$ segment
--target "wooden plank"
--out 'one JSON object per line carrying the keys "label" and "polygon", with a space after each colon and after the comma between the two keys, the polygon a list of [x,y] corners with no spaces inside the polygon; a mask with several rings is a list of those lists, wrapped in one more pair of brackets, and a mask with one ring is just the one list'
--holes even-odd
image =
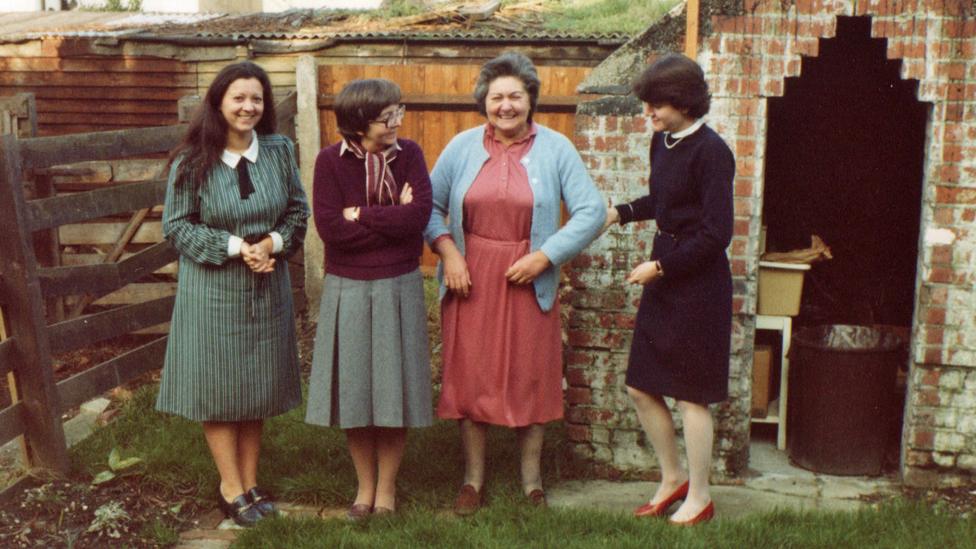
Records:
{"label": "wooden plank", "polygon": [[43,114],[58,113],[87,113],[126,114],[164,114],[168,115],[177,114],[177,104],[171,100],[159,100],[136,98],[115,99],[107,99],[103,100],[81,99],[59,99],[55,100],[41,99],[38,103],[38,111]]}
{"label": "wooden plank", "polygon": [[94,219],[105,216],[147,208],[160,204],[164,201],[167,181],[161,179],[146,182],[125,184],[97,190],[30,201],[28,205],[31,221],[30,230],[35,231]]}
{"label": "wooden plank", "polygon": [[166,241],[162,241],[125,259],[117,264],[119,272],[119,278],[125,284],[133,282],[178,259],[179,253]]}
{"label": "wooden plank", "polygon": [[88,58],[40,57],[0,57],[0,70],[10,71],[31,72],[56,71],[65,72],[81,72],[86,73],[95,71],[108,72],[143,73],[149,72],[168,73],[192,73],[193,69],[189,64],[175,60],[141,57],[110,57]]}
{"label": "wooden plank", "polygon": [[14,339],[6,339],[0,342],[0,377],[13,370],[14,350]]}
{"label": "wooden plank", "polygon": [[186,125],[170,126],[78,134],[69,136],[43,137],[21,140],[20,144],[23,164],[24,168],[37,168],[83,161],[111,159],[130,156],[137,156],[168,151],[177,145],[186,130]]}
{"label": "wooden plank", "polygon": [[686,7],[685,55],[691,59],[696,59],[697,55],[699,28],[699,0],[687,0]]}
{"label": "wooden plank", "polygon": [[176,73],[131,73],[85,72],[72,73],[56,72],[32,72],[0,71],[0,85],[9,86],[15,85],[24,86],[99,87],[110,87],[115,86],[173,88],[189,87],[198,85],[196,74]]}
{"label": "wooden plank", "polygon": [[117,264],[101,264],[99,265],[54,267],[39,269],[38,273],[42,294],[46,297],[54,297],[90,293],[102,294],[118,288],[123,285],[120,281]]}
{"label": "wooden plank", "polygon": [[6,86],[0,85],[0,94],[7,95],[23,92],[33,92],[39,101],[64,99],[75,100],[89,99],[96,100],[125,99],[155,101],[176,101],[181,97],[197,89],[196,85],[177,88],[151,88],[120,86],[104,87],[65,87],[51,87],[27,85],[21,86]]}
{"label": "wooden plank", "polygon": [[24,434],[27,429],[27,422],[24,417],[27,411],[22,401],[0,410],[0,446]]}
{"label": "wooden plank", "polygon": [[49,326],[48,331],[53,353],[63,353],[124,334],[158,325],[171,319],[175,295],[146,302],[139,303],[93,314],[86,315]]}
{"label": "wooden plank", "polygon": [[[96,222],[94,223],[72,224],[59,226],[59,238],[62,245],[113,245],[126,226],[125,222]],[[164,240],[161,221],[150,221],[144,223],[133,237],[132,244],[155,244]]]}
{"label": "wooden plank", "polygon": [[[104,262],[104,255],[97,254],[63,253],[61,257],[62,265],[90,265],[99,264]],[[174,275],[177,271],[178,263],[174,261],[153,271],[154,274],[167,275]],[[124,260],[134,255],[134,252],[125,252],[120,258]]]}
{"label": "wooden plank", "polygon": [[91,124],[93,121],[100,126],[123,126],[136,124],[140,127],[173,125],[178,123],[178,116],[176,112],[169,114],[157,114],[139,113],[127,114],[91,113],[83,112],[58,112],[50,113],[41,111],[38,115],[38,121],[40,125],[62,124],[71,124],[82,125],[86,123]]}
{"label": "wooden plank", "polygon": [[65,410],[78,406],[100,394],[134,379],[147,371],[162,367],[167,337],[162,337],[57,383],[57,391]]}
{"label": "wooden plank", "polygon": [[8,328],[15,341],[15,366],[24,406],[30,413],[24,414],[23,429],[30,449],[31,465],[48,468],[67,474],[69,463],[65,437],[60,419],[61,409],[54,383],[41,291],[27,227],[27,214],[23,191],[20,142],[10,135],[0,136],[0,236],[0,274],[3,278],[2,299],[9,324]]}
{"label": "wooden plank", "polygon": [[151,273],[158,268],[175,260],[179,255],[167,242],[163,241],[142,251],[119,263],[106,263],[95,265],[68,266],[40,269],[38,275],[43,294],[48,297],[87,294],[104,295],[114,291]]}
{"label": "wooden plank", "polygon": [[157,282],[153,283],[140,283],[130,284],[100,298],[93,302],[94,305],[103,306],[112,306],[125,305],[147,301],[175,295],[177,288],[177,283],[173,282]]}

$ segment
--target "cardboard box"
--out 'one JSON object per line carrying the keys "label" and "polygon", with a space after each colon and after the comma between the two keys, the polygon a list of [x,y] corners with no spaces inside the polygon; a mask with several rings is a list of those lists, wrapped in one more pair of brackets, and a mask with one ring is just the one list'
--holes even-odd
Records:
{"label": "cardboard box", "polygon": [[758,295],[758,314],[762,315],[785,316],[796,316],[799,312],[804,275],[810,268],[810,264],[795,264],[763,261],[759,261]]}
{"label": "cardboard box", "polygon": [[771,391],[771,371],[773,360],[773,350],[772,346],[766,345],[756,345],[754,349],[754,357],[752,373],[752,390],[751,413],[752,417],[763,418],[767,417],[767,409],[770,401]]}

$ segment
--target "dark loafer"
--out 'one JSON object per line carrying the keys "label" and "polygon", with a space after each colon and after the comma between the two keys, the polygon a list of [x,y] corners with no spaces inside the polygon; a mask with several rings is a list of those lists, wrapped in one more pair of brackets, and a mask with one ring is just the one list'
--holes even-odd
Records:
{"label": "dark loafer", "polygon": [[467,516],[476,512],[482,505],[482,494],[470,484],[464,484],[460,490],[458,495],[454,503],[454,513],[460,516]]}
{"label": "dark loafer", "polygon": [[249,503],[245,494],[238,495],[232,502],[227,502],[223,497],[218,487],[217,495],[219,507],[227,517],[232,519],[235,523],[241,526],[248,527],[252,526],[262,519],[263,515],[256,507]]}
{"label": "dark loafer", "polygon": [[246,492],[246,497],[249,503],[258,509],[261,514],[265,516],[278,516],[278,510],[271,495],[261,487],[255,486]]}
{"label": "dark loafer", "polygon": [[346,518],[350,521],[359,521],[368,518],[372,512],[372,508],[369,504],[352,504],[347,511]]}
{"label": "dark loafer", "polygon": [[538,488],[531,491],[527,496],[527,498],[530,504],[537,507],[547,507],[547,501],[544,490]]}

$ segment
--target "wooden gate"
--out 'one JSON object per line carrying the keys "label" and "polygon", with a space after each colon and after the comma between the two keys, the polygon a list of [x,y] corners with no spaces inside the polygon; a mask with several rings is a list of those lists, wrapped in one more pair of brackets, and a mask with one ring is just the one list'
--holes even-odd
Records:
{"label": "wooden gate", "polygon": [[[61,420],[61,413],[161,365],[167,336],[156,338],[148,343],[55,384],[51,356],[168,321],[175,298],[170,296],[48,324],[44,309],[45,299],[84,294],[100,297],[137,280],[176,259],[178,255],[164,240],[118,262],[87,265],[39,267],[34,250],[33,233],[109,215],[144,210],[163,203],[167,180],[161,179],[66,195],[28,200],[24,193],[24,171],[38,171],[53,165],[164,153],[174,148],[186,130],[182,125],[37,138],[17,139],[12,135],[0,136],[0,304],[7,315],[8,338],[0,342],[0,375],[13,373],[21,400],[0,411],[0,444],[24,434],[30,465],[67,472],[68,456]],[[294,136],[295,94],[291,94],[276,106],[281,133]]]}

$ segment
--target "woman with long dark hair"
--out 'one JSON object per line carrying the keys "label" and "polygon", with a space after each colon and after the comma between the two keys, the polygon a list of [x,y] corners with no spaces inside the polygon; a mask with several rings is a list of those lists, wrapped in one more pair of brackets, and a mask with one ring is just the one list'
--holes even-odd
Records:
{"label": "woman with long dark hair", "polygon": [[[606,225],[654,219],[657,227],[650,259],[637,265],[626,277],[626,282],[644,286],[638,310],[625,382],[640,422],[653,447],[661,468],[661,483],[648,502],[634,510],[637,517],[666,516],[674,503],[684,501],[670,517],[671,523],[688,526],[712,519],[714,510],[708,486],[713,442],[713,422],[708,405],[727,399],[732,311],[732,280],[726,251],[733,233],[733,207],[732,190],[735,162],[732,152],[719,135],[703,122],[711,103],[703,71],[696,62],[680,54],[669,54],[651,64],[634,83],[633,89],[653,127],[650,152],[651,175],[648,195],[608,208]],[[674,398],[682,418],[688,471],[680,464],[674,424],[665,396]]]}
{"label": "woman with long dark hair", "polygon": [[266,72],[255,64],[247,61],[229,65],[218,73],[189,126],[183,142],[171,153],[163,219],[164,236],[180,253],[178,288],[156,408],[200,422],[220,478],[217,495],[220,508],[238,524],[248,526],[277,511],[268,492],[256,483],[263,419],[285,412],[301,403],[299,366],[291,288],[286,257],[302,247],[309,211],[297,169],[293,144],[288,138],[273,133],[276,127],[272,89]]}

